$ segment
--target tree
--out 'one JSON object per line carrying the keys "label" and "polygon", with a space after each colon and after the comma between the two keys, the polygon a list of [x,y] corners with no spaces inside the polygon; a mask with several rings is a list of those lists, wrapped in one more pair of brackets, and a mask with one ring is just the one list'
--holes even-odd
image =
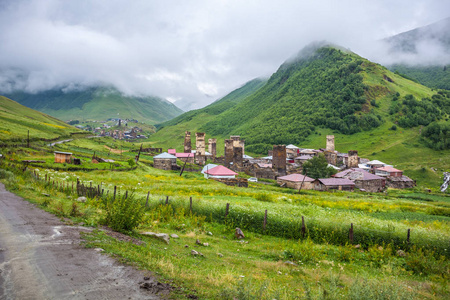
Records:
{"label": "tree", "polygon": [[303,174],[315,179],[320,178],[326,178],[330,177],[336,173],[336,172],[337,171],[330,167],[328,167],[328,163],[324,155],[320,154],[319,156],[315,156],[307,161],[303,164]]}

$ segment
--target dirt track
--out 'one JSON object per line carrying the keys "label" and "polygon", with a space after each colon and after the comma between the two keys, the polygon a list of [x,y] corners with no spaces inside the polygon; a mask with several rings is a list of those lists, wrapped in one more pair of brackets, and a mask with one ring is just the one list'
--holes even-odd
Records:
{"label": "dirt track", "polygon": [[140,283],[145,282],[147,286],[156,284],[155,279],[143,280],[148,274],[120,264],[111,258],[93,249],[83,248],[80,244],[80,232],[90,230],[89,228],[68,226],[63,223],[56,217],[38,208],[34,205],[13,194],[6,191],[4,185],[0,182],[0,299],[160,299],[149,290],[140,288]]}

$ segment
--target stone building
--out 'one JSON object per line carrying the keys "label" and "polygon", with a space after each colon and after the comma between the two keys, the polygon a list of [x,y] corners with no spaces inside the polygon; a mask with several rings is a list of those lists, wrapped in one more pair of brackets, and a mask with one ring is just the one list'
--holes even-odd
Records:
{"label": "stone building", "polygon": [[346,163],[347,168],[357,168],[359,163],[358,151],[354,150],[349,150],[348,153],[348,155]]}
{"label": "stone building", "polygon": [[195,151],[196,162],[201,165],[204,165],[205,163],[205,133],[196,133],[196,153]]}
{"label": "stone building", "polygon": [[192,148],[191,145],[191,133],[188,131],[185,132],[184,147],[184,153],[191,153]]}
{"label": "stone building", "polygon": [[303,190],[310,190],[314,189],[314,179],[304,175],[300,174],[289,174],[291,175],[282,176],[277,178],[277,182],[280,186],[285,187],[292,188],[298,190],[301,188]]}
{"label": "stone building", "polygon": [[213,138],[208,140],[208,152],[210,152],[212,156],[212,158],[215,158],[217,154],[216,147],[217,141],[218,140],[217,139],[213,139]]}
{"label": "stone building", "polygon": [[333,176],[336,178],[345,178],[350,180],[355,183],[355,187],[368,192],[381,192],[385,190],[386,183],[386,179],[382,177],[372,174],[362,169],[358,168],[351,168],[338,173]]}
{"label": "stone building", "polygon": [[355,183],[348,179],[344,178],[327,178],[323,179],[316,179],[313,184],[314,184],[314,189],[317,190],[321,191],[338,190],[349,191],[353,191],[355,186]]}
{"label": "stone building", "polygon": [[274,145],[273,147],[272,160],[272,169],[276,172],[281,176],[286,175],[286,146],[284,145]]}
{"label": "stone building", "polygon": [[233,140],[231,139],[225,139],[225,150],[224,154],[225,158],[225,166],[229,167],[233,161],[234,152],[233,147]]}
{"label": "stone building", "polygon": [[176,160],[177,160],[176,156],[164,152],[164,153],[158,155],[153,157],[154,165],[153,163],[154,168],[156,168],[164,170],[173,170],[177,169],[177,165]]}

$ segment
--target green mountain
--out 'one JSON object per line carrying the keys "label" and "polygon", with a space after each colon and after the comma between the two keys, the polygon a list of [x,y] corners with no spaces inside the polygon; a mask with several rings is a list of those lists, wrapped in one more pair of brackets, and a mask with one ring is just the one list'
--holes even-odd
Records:
{"label": "green mountain", "polygon": [[72,120],[88,121],[91,120],[105,120],[109,118],[135,119],[150,124],[154,124],[163,122],[181,114],[181,110],[171,103],[160,98],[154,97],[142,97],[128,96],[124,95],[114,88],[97,87],[93,87],[80,91],[74,91],[66,92],[60,89],[55,89],[34,94],[18,91],[6,96],[28,107],[35,109],[53,116],[65,121]]}
{"label": "green mountain", "polygon": [[[391,54],[400,57],[404,54],[411,56],[417,55],[418,58],[407,64],[404,63],[387,66],[390,70],[397,72],[422,84],[432,88],[445,89],[450,90],[450,17],[438,22],[390,37],[384,40],[387,44]],[[420,52],[426,52],[427,56],[434,53],[436,62],[431,64],[422,62]],[[427,47],[431,48],[430,52]]]}
{"label": "green mountain", "polygon": [[[216,137],[220,143],[230,135],[239,135],[246,140],[245,152],[256,154],[265,154],[275,144],[295,144],[301,147],[325,148],[325,135],[335,134],[337,151],[345,152],[356,148],[363,157],[383,160],[405,170],[415,178],[438,179],[440,173],[428,174],[431,166],[437,170],[450,167],[450,150],[437,150],[450,148],[449,142],[440,148],[431,149],[436,140],[447,139],[450,143],[450,130],[446,132],[450,110],[450,93],[433,91],[429,88],[390,71],[381,65],[373,63],[347,50],[331,46],[316,46],[306,47],[295,57],[284,63],[267,81],[252,82],[240,88],[245,90],[252,83],[254,88],[242,94],[240,89],[205,108],[186,113],[160,126],[159,131],[151,137],[153,145],[172,147],[182,150],[184,131],[198,132],[206,132],[206,138]],[[437,130],[426,130],[430,126],[442,126]],[[223,153],[223,144],[218,143],[218,151]],[[233,101],[226,101],[234,95],[241,95]]]}
{"label": "green mountain", "polygon": [[0,139],[3,141],[17,141],[26,139],[29,131],[30,139],[53,139],[64,136],[70,136],[71,133],[80,132],[80,130],[53,117],[29,108],[5,97],[0,96]]}

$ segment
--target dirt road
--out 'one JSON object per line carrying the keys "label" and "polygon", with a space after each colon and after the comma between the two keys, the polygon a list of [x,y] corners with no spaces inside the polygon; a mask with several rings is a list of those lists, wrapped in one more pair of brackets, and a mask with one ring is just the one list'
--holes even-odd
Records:
{"label": "dirt road", "polygon": [[160,299],[149,290],[140,288],[140,283],[155,284],[154,279],[143,280],[148,274],[120,264],[111,258],[93,249],[83,248],[80,244],[80,232],[91,230],[87,228],[64,225],[58,218],[38,208],[34,205],[13,194],[6,191],[4,185],[0,182],[0,299]]}

